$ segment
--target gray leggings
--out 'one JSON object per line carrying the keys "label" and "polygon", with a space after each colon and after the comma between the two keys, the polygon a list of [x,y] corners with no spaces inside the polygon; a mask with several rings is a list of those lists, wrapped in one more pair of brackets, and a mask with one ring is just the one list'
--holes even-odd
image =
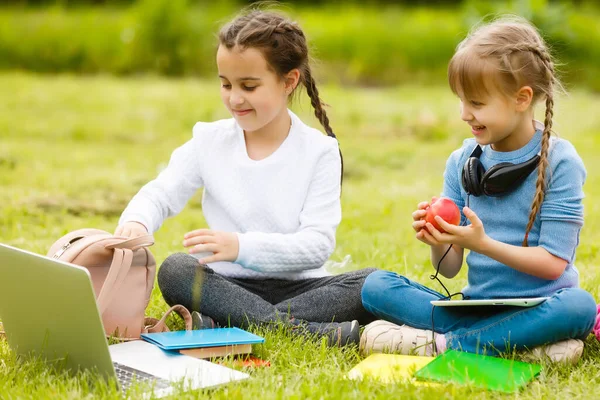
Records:
{"label": "gray leggings", "polygon": [[367,324],[376,318],[364,309],[361,299],[361,290],[366,277],[376,269],[370,268],[327,277],[296,280],[270,279],[242,279],[221,276],[205,265],[199,264],[197,259],[185,253],[177,253],[168,257],[161,266],[158,273],[158,284],[164,298],[169,305],[179,304],[210,317],[221,326],[236,326],[244,328],[251,324],[261,324],[288,320],[292,318],[312,322],[338,322],[358,320],[360,324]]}

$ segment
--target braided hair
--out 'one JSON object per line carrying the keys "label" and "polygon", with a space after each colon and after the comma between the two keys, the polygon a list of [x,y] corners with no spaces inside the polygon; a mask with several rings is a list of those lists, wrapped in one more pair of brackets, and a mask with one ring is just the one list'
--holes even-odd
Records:
{"label": "braided hair", "polygon": [[[307,41],[304,33],[297,23],[292,21],[280,14],[270,11],[255,10],[238,17],[223,27],[219,34],[219,42],[229,50],[237,46],[244,48],[256,48],[261,50],[269,66],[280,76],[284,76],[293,69],[298,69],[300,73],[300,81],[305,87],[316,117],[323,127],[327,135],[337,139],[330,125],[328,117],[323,107],[325,103],[321,100],[309,63],[309,59]],[[343,176],[343,159],[340,149],[340,156],[342,160],[342,178]]]}
{"label": "braided hair", "polygon": [[548,166],[548,154],[553,122],[554,93],[562,88],[555,71],[555,66],[547,46],[535,27],[523,18],[510,16],[498,19],[488,24],[476,28],[458,45],[457,50],[450,62],[448,72],[449,83],[453,92],[457,95],[460,91],[468,98],[474,98],[489,92],[489,76],[494,77],[494,86],[508,95],[515,94],[522,86],[530,86],[533,91],[533,103],[545,98],[545,109],[544,128],[541,141],[541,149],[535,193],[522,245],[528,247],[528,237],[543,203],[546,187],[546,177]]}

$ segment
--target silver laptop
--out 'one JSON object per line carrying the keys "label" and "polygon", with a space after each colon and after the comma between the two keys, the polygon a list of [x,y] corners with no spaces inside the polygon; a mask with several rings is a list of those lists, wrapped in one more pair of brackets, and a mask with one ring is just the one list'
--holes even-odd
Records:
{"label": "silver laptop", "polygon": [[228,382],[248,378],[247,374],[219,365],[173,352],[166,352],[151,344],[143,341],[134,341],[108,346],[88,271],[84,268],[0,244],[0,318],[4,326],[9,346],[19,355],[36,355],[73,371],[93,369],[106,379],[116,378],[122,392],[126,393],[132,381],[149,383],[138,386],[148,390],[144,395],[162,397],[170,394],[176,389],[190,390],[214,386]]}

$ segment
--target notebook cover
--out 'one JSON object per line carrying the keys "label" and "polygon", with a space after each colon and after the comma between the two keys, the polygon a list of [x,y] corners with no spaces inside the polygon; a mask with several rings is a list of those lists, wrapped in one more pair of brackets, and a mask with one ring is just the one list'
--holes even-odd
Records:
{"label": "notebook cover", "polygon": [[472,385],[477,387],[509,393],[517,391],[538,375],[541,370],[540,365],[505,359],[452,350],[448,350],[414,374],[417,379]]}
{"label": "notebook cover", "polygon": [[222,328],[181,331],[164,332],[160,333],[145,333],[141,335],[142,339],[152,343],[165,350],[175,350],[192,348],[222,346],[241,344],[249,344],[264,343],[264,338],[238,328]]}
{"label": "notebook cover", "polygon": [[434,358],[430,357],[414,356],[391,354],[372,354],[363,360],[349,371],[347,377],[350,379],[361,379],[367,376],[375,378],[384,383],[389,383],[404,380],[412,380],[413,374],[418,370],[434,360]]}

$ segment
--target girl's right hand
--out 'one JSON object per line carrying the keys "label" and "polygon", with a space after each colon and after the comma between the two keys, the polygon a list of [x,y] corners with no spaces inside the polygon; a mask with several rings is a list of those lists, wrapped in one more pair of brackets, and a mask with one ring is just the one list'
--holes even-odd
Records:
{"label": "girl's right hand", "polygon": [[428,231],[425,227],[426,224],[425,217],[427,213],[427,209],[430,205],[430,203],[425,201],[426,202],[419,202],[417,210],[412,213],[413,221],[412,225],[413,229],[417,232],[415,237],[419,240],[431,246],[438,245],[440,244],[437,241]]}
{"label": "girl's right hand", "polygon": [[124,237],[133,238],[149,234],[148,231],[144,225],[138,222],[131,221],[117,227],[114,234],[116,236],[120,236]]}

